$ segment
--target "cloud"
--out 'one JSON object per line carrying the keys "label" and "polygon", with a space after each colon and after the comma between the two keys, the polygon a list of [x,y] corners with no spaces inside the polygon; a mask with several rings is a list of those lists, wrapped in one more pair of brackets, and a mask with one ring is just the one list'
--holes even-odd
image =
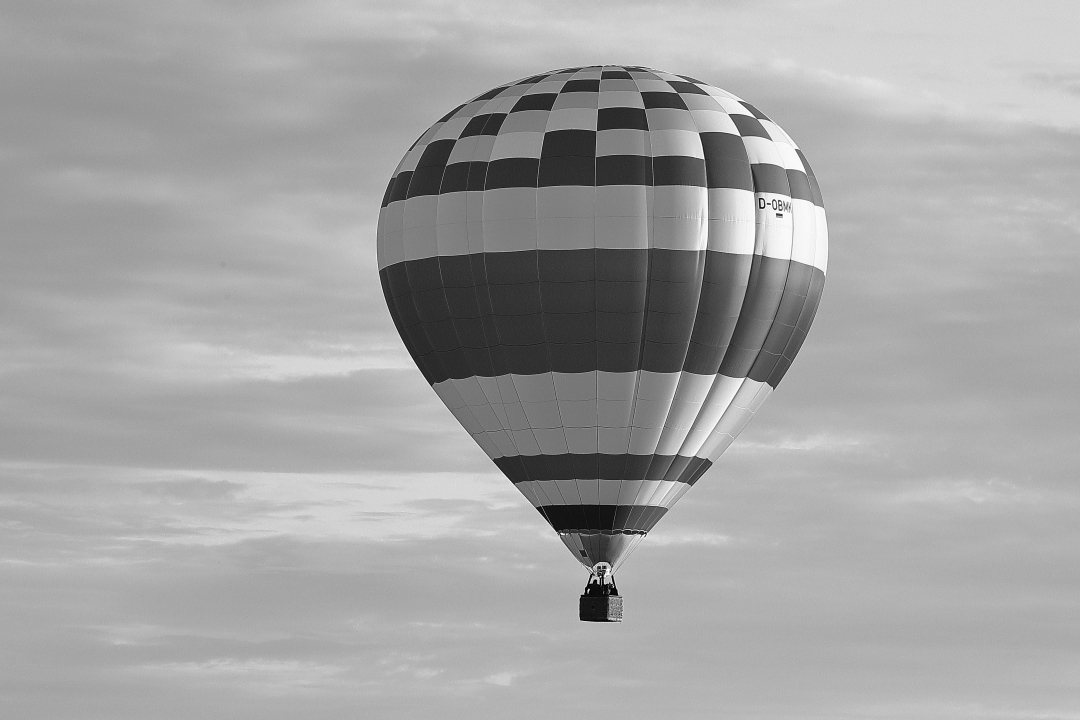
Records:
{"label": "cloud", "polygon": [[[371,3],[146,6],[49,2],[5,4],[0,43],[2,107],[0,318],[0,604],[4,609],[1,703],[12,717],[260,717],[447,717],[542,717],[570,713],[761,717],[1003,717],[1076,715],[1073,622],[1076,595],[1075,386],[1079,144],[1072,112],[1074,68],[1041,55],[1064,32],[1069,59],[1075,44],[1068,16],[1026,32],[1041,6],[994,28],[982,8],[963,23],[964,8],[872,9],[841,3],[632,4],[614,15],[611,4]],[[427,125],[466,97],[535,70],[611,59],[685,71],[742,94],[779,121],[807,153],[824,189],[834,247],[822,309],[797,363],[741,439],[687,495],[619,572],[627,622],[607,628],[578,624],[575,606],[585,578],[555,535],[467,437],[412,367],[383,306],[373,254],[378,199],[400,154]],[[986,60],[1025,46],[1032,60]]]}

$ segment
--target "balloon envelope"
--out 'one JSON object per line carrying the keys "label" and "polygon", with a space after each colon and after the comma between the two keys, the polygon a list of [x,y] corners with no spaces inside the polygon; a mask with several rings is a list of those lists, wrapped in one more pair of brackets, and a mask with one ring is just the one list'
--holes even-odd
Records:
{"label": "balloon envelope", "polygon": [[693,78],[638,67],[596,66],[549,72],[492,89],[453,110],[429,128],[406,153],[386,189],[378,226],[379,269],[385,297],[399,334],[428,382],[477,443],[554,528],[581,564],[618,563],[728,447],[783,377],[806,337],[824,285],[828,233],[819,187],[806,159],[789,136],[756,108],[731,94]]}

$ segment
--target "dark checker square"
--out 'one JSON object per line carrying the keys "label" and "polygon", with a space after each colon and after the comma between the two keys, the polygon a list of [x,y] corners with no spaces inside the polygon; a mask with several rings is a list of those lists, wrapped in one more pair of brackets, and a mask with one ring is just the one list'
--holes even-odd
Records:
{"label": "dark checker square", "polygon": [[593,157],[572,156],[544,157],[540,162],[538,187],[559,186],[593,186],[595,182],[595,161]]}
{"label": "dark checker square", "polygon": [[597,186],[622,185],[639,185],[648,186],[653,184],[652,159],[648,157],[632,155],[615,155],[611,156],[602,156],[596,159],[596,182]]}
{"label": "dark checker square", "polygon": [[534,158],[505,158],[491,161],[488,165],[485,185],[485,189],[492,189],[518,187],[536,187],[539,160]]}
{"label": "dark checker square", "polygon": [[590,130],[570,129],[568,130],[559,130],[546,133],[544,137],[541,158],[566,156],[595,157],[596,149],[596,133]]}
{"label": "dark checker square", "polygon": [[514,106],[510,112],[518,112],[532,110],[550,111],[557,97],[556,93],[539,93],[535,94],[522,96]]}
{"label": "dark checker square", "polygon": [[641,93],[643,100],[646,109],[657,108],[663,108],[688,109],[685,103],[677,92],[652,92],[648,91]]}
{"label": "dark checker square", "polygon": [[759,137],[771,139],[769,135],[761,124],[759,120],[750,116],[735,114],[729,115],[739,132],[744,137]]}
{"label": "dark checker square", "polygon": [[598,109],[597,131],[616,129],[629,129],[648,130],[647,113],[641,108],[619,107],[611,107]]}
{"label": "dark checker square", "polygon": [[610,71],[602,71],[602,79],[626,79],[633,80],[632,76],[625,70],[614,70]]}
{"label": "dark checker square", "polygon": [[666,81],[678,92],[682,93],[708,95],[707,92],[698,86],[690,82],[674,81]]}
{"label": "dark checker square", "polygon": [[755,107],[752,105],[744,101],[740,101],[741,105],[748,110],[757,118],[761,120],[770,120],[767,116]]}
{"label": "dark checker square", "polygon": [[599,92],[600,81],[597,79],[582,79],[578,80],[568,80],[560,91],[561,93],[578,92]]}
{"label": "dark checker square", "polygon": [[484,114],[475,116],[471,119],[459,137],[463,138],[471,136],[486,135],[496,136],[506,116],[505,114]]}

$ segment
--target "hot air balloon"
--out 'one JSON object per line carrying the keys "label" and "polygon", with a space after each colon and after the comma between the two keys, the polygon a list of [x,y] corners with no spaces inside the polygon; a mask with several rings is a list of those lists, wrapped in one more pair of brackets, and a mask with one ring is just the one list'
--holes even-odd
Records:
{"label": "hot air balloon", "polygon": [[430,127],[408,150],[387,186],[378,223],[378,264],[384,295],[397,330],[424,377],[473,439],[550,524],[591,577],[579,604],[581,620],[620,620],[623,606],[612,575],[629,553],[732,443],[787,372],[813,320],[823,288],[827,258],[827,225],[818,183],[803,154],[787,134],[754,106],[701,80],[636,66],[593,66],[550,71],[497,87],[452,110]]}

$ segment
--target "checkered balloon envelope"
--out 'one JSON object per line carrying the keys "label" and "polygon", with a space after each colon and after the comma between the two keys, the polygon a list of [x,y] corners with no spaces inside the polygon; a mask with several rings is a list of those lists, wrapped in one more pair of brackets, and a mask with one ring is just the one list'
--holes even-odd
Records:
{"label": "checkered balloon envelope", "polygon": [[557,532],[576,558],[590,570],[602,562],[614,569],[730,445],[784,376],[806,337],[824,286],[827,257],[827,221],[817,181],[802,152],[781,128],[748,102],[695,78],[634,66],[592,66],[547,72],[495,88],[450,111],[423,134],[406,153],[386,188],[378,225],[378,258],[383,291],[397,330],[423,375],[469,434]]}

